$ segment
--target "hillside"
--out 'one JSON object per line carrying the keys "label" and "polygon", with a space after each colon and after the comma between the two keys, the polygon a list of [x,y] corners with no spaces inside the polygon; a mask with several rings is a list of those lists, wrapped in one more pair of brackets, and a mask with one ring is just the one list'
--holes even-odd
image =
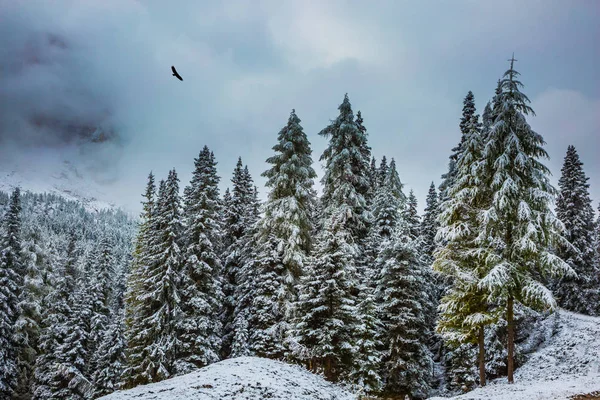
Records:
{"label": "hillside", "polygon": [[102,209],[113,209],[117,207],[107,200],[109,196],[103,191],[101,185],[96,183],[79,168],[67,160],[55,159],[38,161],[28,160],[19,163],[13,162],[6,162],[0,163],[0,191],[11,192],[17,185],[24,191],[30,191],[34,193],[49,193],[59,195],[65,199],[79,202],[89,211],[98,211]]}
{"label": "hillside", "polygon": [[138,387],[130,390],[117,392],[100,399],[107,400],[145,399],[164,400],[206,400],[225,399],[238,400],[263,399],[286,400],[355,400],[352,394],[326,381],[321,377],[311,373],[300,367],[272,360],[254,357],[241,357],[218,362],[192,373],[153,384]]}
{"label": "hillside", "polygon": [[[575,395],[600,392],[600,318],[591,317],[560,310],[558,314],[558,328],[557,333],[543,342],[536,352],[532,354],[526,364],[515,371],[515,384],[508,385],[505,378],[499,379],[492,382],[486,387],[452,398],[458,400],[482,400],[486,399],[499,400],[538,400],[568,399]],[[428,400],[439,400],[448,398],[436,397]]]}

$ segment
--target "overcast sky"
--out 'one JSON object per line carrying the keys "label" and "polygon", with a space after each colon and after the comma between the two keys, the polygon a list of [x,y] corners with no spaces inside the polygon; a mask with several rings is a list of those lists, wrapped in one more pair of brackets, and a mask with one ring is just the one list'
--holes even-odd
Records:
{"label": "overcast sky", "polygon": [[[514,53],[526,92],[537,115],[529,123],[546,139],[551,161],[547,161],[557,181],[568,144],[576,145],[590,180],[595,209],[600,199],[600,23],[600,2],[595,0],[414,1],[252,0],[244,1],[82,0],[0,0],[0,128],[5,150],[29,140],[59,153],[62,138],[51,132],[32,131],[24,120],[34,111],[105,122],[116,127],[121,139],[120,145],[84,153],[87,158],[101,157],[96,168],[106,168],[107,189],[118,203],[137,208],[149,169],[162,178],[175,166],[184,185],[189,181],[193,160],[205,143],[214,151],[225,188],[239,154],[248,165],[264,198],[264,179],[260,177],[280,129],[294,107],[313,146],[313,159],[320,174],[319,158],[327,142],[316,134],[337,116],[337,108],[347,91],[355,112],[361,109],[375,157],[395,157],[402,181],[417,194],[421,210],[430,181],[439,184],[450,150],[459,140],[458,126],[464,95],[472,89],[480,114]],[[171,76],[171,64],[183,75],[183,83]]]}

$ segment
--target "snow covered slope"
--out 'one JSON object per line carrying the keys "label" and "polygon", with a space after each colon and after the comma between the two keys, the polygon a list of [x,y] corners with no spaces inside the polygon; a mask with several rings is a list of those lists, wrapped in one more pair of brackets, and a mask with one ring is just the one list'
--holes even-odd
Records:
{"label": "snow covered slope", "polygon": [[[493,381],[486,387],[452,398],[458,400],[482,400],[486,399],[497,400],[537,400],[570,399],[573,395],[598,392],[597,396],[588,398],[600,398],[600,318],[591,317],[560,310],[558,314],[558,332],[553,336],[540,345],[539,349],[531,355],[527,363],[515,371],[515,384],[508,385],[505,378]],[[441,396],[429,400],[442,400]]]}
{"label": "snow covered slope", "polygon": [[17,185],[24,191],[30,191],[34,193],[51,193],[58,194],[67,199],[80,202],[89,211],[95,211],[105,208],[113,208],[117,207],[106,199],[110,197],[102,191],[102,186],[89,177],[85,172],[69,161],[53,155],[40,160],[41,156],[37,160],[31,159],[8,162],[4,159],[0,166],[0,191],[11,192]]}
{"label": "snow covered slope", "polygon": [[138,387],[130,390],[117,392],[100,399],[107,400],[148,399],[163,400],[255,400],[269,399],[278,400],[356,400],[353,395],[298,366],[290,365],[277,361],[254,357],[242,357],[226,360],[213,364],[192,373],[153,384]]}

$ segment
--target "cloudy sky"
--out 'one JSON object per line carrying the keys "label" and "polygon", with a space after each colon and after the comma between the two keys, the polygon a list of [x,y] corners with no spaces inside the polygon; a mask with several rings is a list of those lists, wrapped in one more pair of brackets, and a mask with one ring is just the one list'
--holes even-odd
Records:
{"label": "cloudy sky", "polygon": [[[120,138],[117,145],[99,145],[79,154],[95,166],[114,201],[137,209],[147,173],[153,169],[160,178],[175,166],[183,183],[189,181],[194,158],[205,143],[215,152],[225,188],[239,154],[248,165],[264,196],[262,173],[279,131],[294,107],[312,144],[316,167],[326,141],[316,135],[335,115],[346,91],[356,112],[361,109],[375,157],[395,157],[403,182],[417,194],[421,209],[431,180],[438,184],[451,149],[459,140],[458,125],[464,97],[468,90],[474,91],[479,113],[493,94],[496,82],[508,67],[508,60],[514,51],[517,67],[537,117],[529,119],[533,127],[545,137],[555,182],[568,144],[576,145],[589,177],[595,205],[600,201],[600,49],[600,2],[593,0],[418,1],[280,0],[177,1],[149,0],[0,0],[0,141],[5,155],[66,152],[69,136],[30,121],[41,115],[72,121],[86,121],[114,126]],[[179,82],[170,74],[170,65],[175,65],[185,81]]]}

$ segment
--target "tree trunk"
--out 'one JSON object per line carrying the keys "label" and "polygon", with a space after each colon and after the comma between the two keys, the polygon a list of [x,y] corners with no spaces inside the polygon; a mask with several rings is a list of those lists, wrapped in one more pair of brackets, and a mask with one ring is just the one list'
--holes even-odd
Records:
{"label": "tree trunk", "polygon": [[484,337],[484,328],[482,325],[479,329],[479,368],[480,386],[486,386],[485,360],[485,356]]}
{"label": "tree trunk", "polygon": [[507,364],[508,370],[508,383],[514,383],[514,341],[515,333],[513,307],[514,300],[512,296],[508,298],[507,307],[507,326],[508,346],[507,344],[508,356]]}
{"label": "tree trunk", "polygon": [[332,361],[330,356],[327,356],[325,361],[324,374],[327,380],[332,381],[333,381],[332,366]]}

